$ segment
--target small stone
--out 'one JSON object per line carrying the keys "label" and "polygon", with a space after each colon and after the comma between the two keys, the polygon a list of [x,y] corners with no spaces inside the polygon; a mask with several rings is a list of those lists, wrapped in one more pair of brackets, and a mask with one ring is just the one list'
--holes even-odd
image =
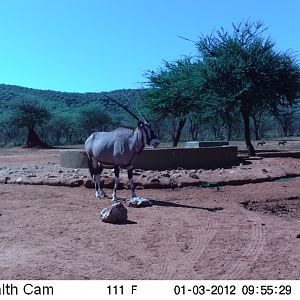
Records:
{"label": "small stone", "polygon": [[133,197],[135,198],[131,198],[127,200],[127,205],[130,207],[134,207],[138,208],[141,207],[145,207],[152,206],[152,202],[149,200],[139,197]]}
{"label": "small stone", "polygon": [[47,178],[56,178],[57,176],[56,175],[48,174],[47,173]]}
{"label": "small stone", "polygon": [[192,172],[194,173],[190,173],[190,178],[197,179],[199,179],[199,177],[196,173]]}
{"label": "small stone", "polygon": [[178,178],[183,176],[180,174],[175,174],[174,173],[173,178]]}
{"label": "small stone", "polygon": [[71,180],[68,182],[68,186],[71,187],[76,187],[80,186],[84,184],[84,181],[81,179],[77,179],[75,180]]}
{"label": "small stone", "polygon": [[3,178],[0,177],[0,183],[6,184],[9,179],[10,181],[10,177],[6,176]]}
{"label": "small stone", "polygon": [[24,178],[21,177],[17,178],[16,182],[19,183],[20,183],[24,180],[22,179]]}
{"label": "small stone", "polygon": [[154,178],[153,178],[149,181],[152,183],[160,183],[160,180],[156,177]]}
{"label": "small stone", "polygon": [[123,222],[127,221],[127,210],[122,203],[118,202],[117,202],[105,208],[100,212],[100,216],[102,221],[108,223],[114,223]]}
{"label": "small stone", "polygon": [[296,237],[296,238],[300,238],[300,234],[299,233]]}
{"label": "small stone", "polygon": [[161,177],[165,177],[169,178],[170,176],[170,174],[168,173],[161,173],[160,175]]}

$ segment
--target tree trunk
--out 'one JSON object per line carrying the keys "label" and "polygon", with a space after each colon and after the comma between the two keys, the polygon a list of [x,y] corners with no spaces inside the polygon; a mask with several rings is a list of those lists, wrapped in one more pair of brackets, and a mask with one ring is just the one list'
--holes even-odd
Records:
{"label": "tree trunk", "polygon": [[227,123],[227,141],[231,141],[232,137],[232,125],[230,124],[228,125]]}
{"label": "tree trunk", "polygon": [[190,135],[189,137],[194,141],[196,141],[198,137],[199,131],[199,125],[197,121],[197,118],[192,116],[190,116],[189,119],[189,125],[190,123],[189,130],[189,135]]}
{"label": "tree trunk", "polygon": [[24,147],[27,148],[49,148],[49,146],[40,139],[40,138],[35,131],[33,127],[29,127],[28,130],[28,132],[26,144]]}
{"label": "tree trunk", "polygon": [[261,118],[260,115],[257,119],[255,116],[252,116],[253,124],[254,124],[254,128],[255,136],[256,140],[260,140],[260,132],[259,134],[260,128],[260,122]]}
{"label": "tree trunk", "polygon": [[176,134],[173,140],[173,147],[177,147],[178,143],[180,139],[181,133],[186,121],[186,118],[182,119],[179,122],[178,128],[176,132]]}
{"label": "tree trunk", "polygon": [[256,155],[255,150],[251,142],[250,127],[250,116],[248,111],[247,110],[243,110],[242,113],[242,115],[244,123],[244,135],[246,146],[247,147],[249,156],[254,156]]}
{"label": "tree trunk", "polygon": [[260,140],[259,127],[259,125],[255,123],[254,124],[255,138],[256,140]]}

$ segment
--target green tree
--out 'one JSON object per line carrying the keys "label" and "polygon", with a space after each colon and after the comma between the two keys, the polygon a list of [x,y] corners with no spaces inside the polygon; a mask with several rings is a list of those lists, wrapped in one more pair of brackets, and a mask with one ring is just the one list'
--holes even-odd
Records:
{"label": "green tree", "polygon": [[49,110],[36,101],[32,101],[27,99],[25,100],[20,100],[14,103],[12,111],[10,118],[10,122],[16,126],[20,128],[27,128],[27,138],[25,146],[29,148],[36,147],[48,147],[46,143],[42,141],[36,132],[36,127],[41,126],[47,122],[51,117]]}
{"label": "green tree", "polygon": [[12,139],[13,133],[13,131],[15,127],[13,123],[12,123],[10,119],[10,115],[8,113],[4,114],[5,113],[1,114],[0,115],[0,126],[2,138],[4,138],[4,144],[8,144]]}
{"label": "green tree", "polygon": [[76,116],[74,113],[64,112],[58,112],[60,113],[55,113],[49,122],[48,122],[46,127],[44,131],[47,129],[48,133],[48,139],[50,138],[55,144],[59,144],[63,142],[63,138],[65,138],[65,142],[70,142],[70,138],[73,129],[77,129],[75,127],[75,120]]}
{"label": "green tree", "polygon": [[101,107],[94,105],[90,105],[92,106],[87,107],[80,111],[79,116],[79,123],[83,130],[84,130],[85,134],[91,134],[92,132],[99,131],[103,131],[107,129],[112,122],[112,119],[109,114],[102,110]]}
{"label": "green tree", "polygon": [[275,117],[278,121],[282,128],[283,135],[286,137],[293,134],[293,125],[294,121],[295,111],[291,109],[285,109],[279,112],[274,115]]}
{"label": "green tree", "polygon": [[227,111],[238,110],[242,117],[244,126],[244,136],[249,155],[255,155],[255,150],[251,142],[250,127],[250,117],[254,110],[260,108],[265,108],[276,113],[280,107],[289,106],[293,105],[296,101],[299,92],[300,72],[294,56],[289,52],[279,52],[274,49],[275,44],[268,38],[264,38],[263,33],[266,30],[260,22],[254,23],[248,21],[237,25],[233,25],[233,33],[229,33],[222,28],[214,35],[200,37],[200,39],[196,44],[199,51],[201,60],[203,63],[203,71],[202,78],[204,81],[206,99],[212,98],[215,106]]}
{"label": "green tree", "polygon": [[199,102],[197,106],[197,97],[195,91],[195,86],[198,79],[199,81],[199,76],[195,76],[196,70],[196,64],[193,63],[190,58],[184,58],[171,63],[166,61],[163,68],[161,68],[156,72],[152,71],[147,73],[146,76],[149,81],[149,88],[143,99],[143,104],[155,114],[160,114],[169,119],[172,126],[171,138],[173,142],[173,146],[176,147],[180,139],[181,133],[186,123],[187,117],[190,112],[200,108]]}

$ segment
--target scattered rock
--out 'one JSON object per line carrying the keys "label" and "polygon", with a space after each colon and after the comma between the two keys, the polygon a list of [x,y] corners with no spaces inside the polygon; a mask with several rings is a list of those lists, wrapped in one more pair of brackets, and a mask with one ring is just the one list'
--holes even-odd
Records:
{"label": "scattered rock", "polygon": [[194,179],[199,179],[199,176],[194,172],[192,173],[190,173],[190,177]]}
{"label": "scattered rock", "polygon": [[95,186],[95,185],[92,179],[88,179],[84,181],[83,185],[87,188],[94,188]]}
{"label": "scattered rock", "polygon": [[78,180],[72,180],[67,183],[67,186],[72,187],[77,187],[83,185],[84,181],[80,179]]}
{"label": "scattered rock", "polygon": [[0,183],[5,184],[6,184],[9,179],[10,181],[10,177],[6,176],[4,177],[0,177]]}
{"label": "scattered rock", "polygon": [[291,196],[286,198],[288,200],[296,200],[300,198],[297,196]]}
{"label": "scattered rock", "polygon": [[300,234],[299,233],[296,237],[296,238],[300,238]]}
{"label": "scattered rock", "polygon": [[47,174],[47,178],[57,178],[57,175],[49,174]]}
{"label": "scattered rock", "polygon": [[174,174],[172,177],[174,178],[178,178],[183,176],[179,173],[180,174]]}
{"label": "scattered rock", "polygon": [[21,178],[20,176],[18,179],[17,177],[16,183],[21,183],[23,180],[22,176]]}
{"label": "scattered rock", "polygon": [[[233,185],[244,184],[254,182],[272,181],[274,179],[292,175],[294,177],[300,176],[300,172],[297,164],[295,164],[295,169],[292,173],[284,164],[276,164],[275,159],[269,158],[262,165],[262,160],[258,161],[252,161],[250,166],[240,163],[235,167],[223,169],[224,168],[208,169],[194,169],[186,170],[179,167],[178,169],[157,171],[135,169],[134,184],[139,188],[176,188],[182,186],[198,185],[201,177],[201,182],[210,182],[213,175],[213,181]],[[62,168],[57,163],[47,162],[37,166],[36,164],[11,167],[0,167],[0,183],[11,183],[34,184],[77,186],[83,185],[93,189],[94,184],[88,173],[88,169],[82,169]],[[112,188],[114,184],[114,175],[111,169],[103,171],[101,178],[104,188]],[[129,188],[129,183],[126,170],[121,170],[120,177],[120,188]],[[288,185],[283,186],[288,188]],[[296,200],[292,197],[291,200]]]}
{"label": "scattered rock", "polygon": [[134,207],[138,208],[141,207],[145,207],[152,206],[152,202],[149,200],[143,198],[137,197],[133,197],[135,198],[131,198],[127,200],[127,205],[130,207]]}
{"label": "scattered rock", "polygon": [[169,178],[171,176],[169,175],[171,174],[167,173],[164,172],[160,174],[160,176]]}
{"label": "scattered rock", "polygon": [[127,210],[123,204],[119,202],[117,202],[105,208],[100,212],[100,216],[102,221],[108,223],[116,223],[123,222],[127,221],[128,216],[127,215]]}
{"label": "scattered rock", "polygon": [[173,178],[171,178],[169,182],[170,187],[173,188],[177,188],[178,186],[178,185],[177,181]]}
{"label": "scattered rock", "polygon": [[160,183],[160,180],[156,177],[153,178],[149,181],[152,183]]}

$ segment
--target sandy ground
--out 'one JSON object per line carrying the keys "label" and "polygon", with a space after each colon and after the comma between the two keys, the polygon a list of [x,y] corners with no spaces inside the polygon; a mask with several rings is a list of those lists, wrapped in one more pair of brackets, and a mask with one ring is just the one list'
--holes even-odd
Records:
{"label": "sandy ground", "polygon": [[[154,205],[146,208],[138,208],[128,207],[128,223],[115,225],[102,222],[99,216],[99,211],[110,204],[110,199],[95,200],[93,189],[88,189],[83,186],[73,188],[60,186],[9,184],[0,184],[0,279],[172,279],[300,279],[300,176],[285,180],[252,184],[214,188],[187,187],[172,189],[138,189],[138,195],[152,200]],[[0,152],[0,167],[15,167],[29,164],[58,163],[58,150],[37,151],[14,149]],[[278,164],[294,167],[299,164],[299,159],[277,158]],[[120,190],[119,195],[122,201],[129,197],[129,190]],[[266,169],[270,170],[270,160],[262,159],[262,163],[266,162]],[[211,169],[211,178],[215,175]]]}

